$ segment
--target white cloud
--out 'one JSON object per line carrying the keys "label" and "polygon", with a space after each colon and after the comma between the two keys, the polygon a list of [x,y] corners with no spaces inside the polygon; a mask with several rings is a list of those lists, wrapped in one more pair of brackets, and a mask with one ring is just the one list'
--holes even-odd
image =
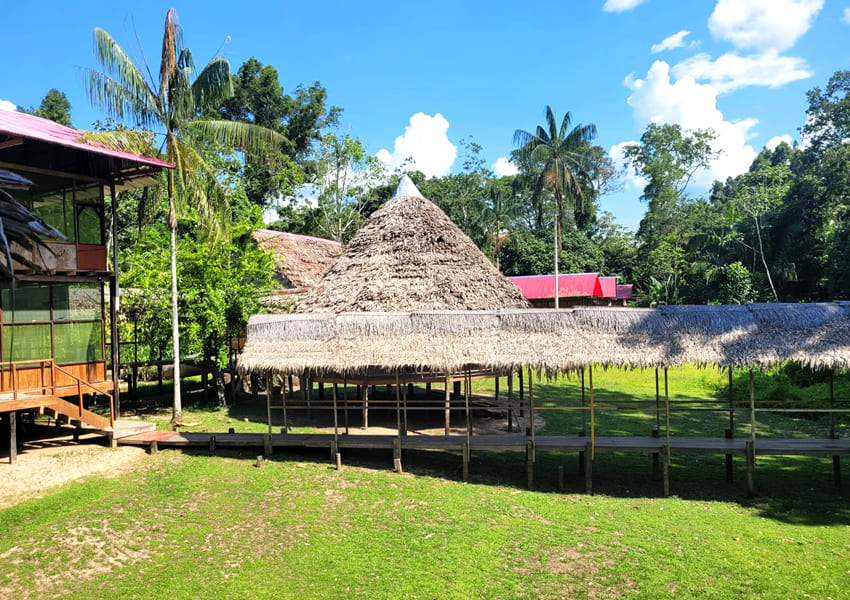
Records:
{"label": "white cloud", "polygon": [[642,129],[650,123],[677,123],[685,130],[712,129],[717,136],[713,143],[714,148],[723,152],[711,165],[710,170],[697,174],[693,183],[704,191],[714,179],[724,180],[728,177],[737,175],[747,170],[757,155],[752,146],[746,143],[758,121],[754,119],[747,119],[735,122],[727,121],[717,106],[717,91],[712,85],[698,83],[691,77],[687,76],[671,83],[669,65],[662,61],[656,61],[649,70],[645,79],[636,79],[631,82],[632,93],[628,100],[637,126]]}
{"label": "white cloud", "polygon": [[647,0],[606,0],[603,9],[606,12],[616,12],[618,13],[630,10],[645,2]]}
{"label": "white cloud", "polygon": [[[610,147],[608,152],[609,156],[618,167],[626,168],[625,151],[626,146],[639,144],[638,141],[633,140],[631,141],[625,141]],[[641,176],[636,174],[633,169],[628,168],[626,172],[625,183],[625,189],[632,190],[642,191],[649,181]]]}
{"label": "white cloud", "polygon": [[843,12],[842,21],[847,24],[850,24],[850,8],[845,8]]}
{"label": "white cloud", "polygon": [[784,134],[786,135],[776,136],[772,137],[765,145],[765,147],[773,151],[779,144],[784,142],[790,145],[794,142],[790,135]]}
{"label": "white cloud", "polygon": [[653,54],[668,50],[685,47],[684,38],[691,33],[687,30],[682,30],[666,38],[660,43],[652,45],[651,50]]}
{"label": "white cloud", "polygon": [[517,175],[519,172],[518,166],[506,157],[499,157],[492,166],[492,169],[496,177],[500,177]]}
{"label": "white cloud", "polygon": [[11,111],[15,111],[17,107],[15,104],[9,101],[4,100],[0,99],[0,110]]}
{"label": "white cloud", "polygon": [[773,49],[779,51],[792,47],[800,37],[808,31],[813,21],[823,6],[824,0],[719,0],[709,20],[709,29],[714,36],[728,41],[738,48],[754,48],[760,50]]}
{"label": "white cloud", "polygon": [[428,177],[447,175],[457,155],[457,149],[449,140],[446,134],[450,124],[439,112],[433,117],[420,112],[411,117],[403,135],[396,138],[392,153],[382,148],[376,155],[391,171],[405,164],[405,170],[419,170]]}
{"label": "white cloud", "polygon": [[740,56],[734,53],[727,53],[714,60],[708,55],[702,53],[691,57],[675,65],[671,71],[678,80],[687,77],[710,83],[720,93],[728,93],[740,88],[755,85],[776,88],[791,82],[811,77],[813,73],[804,59],[792,57],[780,56],[776,50],[771,49],[759,54],[750,56]]}

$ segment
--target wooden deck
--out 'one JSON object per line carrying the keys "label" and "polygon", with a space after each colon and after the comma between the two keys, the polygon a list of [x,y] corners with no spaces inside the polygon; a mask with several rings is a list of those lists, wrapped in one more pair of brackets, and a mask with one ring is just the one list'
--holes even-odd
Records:
{"label": "wooden deck", "polygon": [[713,454],[727,456],[727,479],[731,480],[732,455],[746,457],[748,490],[754,494],[754,473],[756,456],[763,455],[814,456],[833,457],[835,484],[840,484],[840,457],[850,455],[850,440],[757,438],[754,443],[745,438],[670,437],[668,454],[667,440],[661,437],[617,436],[599,436],[593,439],[581,436],[530,436],[519,434],[465,436],[461,435],[438,436],[420,435],[353,435],[273,433],[207,433],[151,431],[119,438],[118,444],[147,446],[154,452],[161,448],[209,448],[211,452],[219,448],[261,448],[266,456],[272,455],[275,449],[324,448],[330,452],[330,458],[340,464],[340,451],[362,449],[392,450],[396,469],[401,469],[401,450],[429,450],[458,451],[462,453],[464,481],[467,477],[471,451],[521,451],[526,453],[529,488],[533,485],[533,465],[536,452],[555,452],[578,453],[585,475],[587,492],[592,494],[592,465],[595,452],[639,453],[654,456],[654,469],[663,470],[664,492],[669,495],[669,460],[673,454]]}

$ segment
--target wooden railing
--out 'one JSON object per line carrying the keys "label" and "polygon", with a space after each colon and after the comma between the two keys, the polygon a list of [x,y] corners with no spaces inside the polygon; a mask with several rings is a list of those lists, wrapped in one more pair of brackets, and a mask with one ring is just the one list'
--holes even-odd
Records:
{"label": "wooden railing", "polygon": [[[78,418],[82,418],[85,410],[83,404],[83,387],[88,388],[97,394],[102,394],[108,397],[110,413],[109,417],[110,427],[114,427],[114,403],[112,395],[88,382],[71,372],[57,365],[54,359],[35,359],[31,360],[14,361],[9,364],[11,369],[10,376],[14,402],[18,400],[20,394],[30,394],[39,392],[43,395],[59,397],[57,388],[66,387],[57,385],[57,371],[68,377],[73,381],[71,385],[76,387]],[[32,365],[26,371],[33,370],[32,364],[40,371],[39,385],[21,389],[19,378],[20,365]],[[49,382],[45,375],[50,372]]]}

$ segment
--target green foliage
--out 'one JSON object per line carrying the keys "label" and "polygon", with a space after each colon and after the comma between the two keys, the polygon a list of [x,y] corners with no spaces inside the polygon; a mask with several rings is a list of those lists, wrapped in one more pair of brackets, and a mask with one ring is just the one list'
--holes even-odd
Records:
{"label": "green foliage", "polygon": [[726,266],[723,275],[723,280],[720,287],[720,294],[719,301],[723,304],[746,304],[755,301],[755,294],[753,289],[751,273],[744,265],[737,261]]}
{"label": "green foliage", "polygon": [[71,113],[71,104],[64,92],[51,88],[43,99],[38,108],[32,107],[28,109],[18,108],[19,112],[33,115],[44,118],[72,128]]}

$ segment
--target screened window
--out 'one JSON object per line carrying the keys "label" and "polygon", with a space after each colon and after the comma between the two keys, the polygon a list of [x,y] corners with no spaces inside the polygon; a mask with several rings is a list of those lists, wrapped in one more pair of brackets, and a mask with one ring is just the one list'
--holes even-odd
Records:
{"label": "screened window", "polygon": [[50,324],[27,325],[17,324],[3,326],[3,362],[30,360],[47,358],[51,356]]}
{"label": "screened window", "polygon": [[12,300],[13,293],[9,285],[4,285],[2,289],[2,296],[0,300],[3,312],[3,321],[7,323],[13,322],[17,323],[41,321],[50,321],[50,285],[39,283],[19,283],[15,285],[14,298],[14,306]]}

